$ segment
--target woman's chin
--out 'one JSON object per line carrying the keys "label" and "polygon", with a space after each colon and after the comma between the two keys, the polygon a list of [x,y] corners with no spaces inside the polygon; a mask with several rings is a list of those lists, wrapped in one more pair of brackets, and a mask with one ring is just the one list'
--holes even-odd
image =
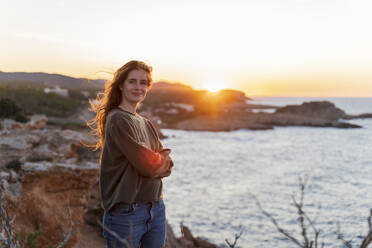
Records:
{"label": "woman's chin", "polygon": [[142,97],[134,97],[130,99],[130,102],[135,103],[139,103],[145,99]]}

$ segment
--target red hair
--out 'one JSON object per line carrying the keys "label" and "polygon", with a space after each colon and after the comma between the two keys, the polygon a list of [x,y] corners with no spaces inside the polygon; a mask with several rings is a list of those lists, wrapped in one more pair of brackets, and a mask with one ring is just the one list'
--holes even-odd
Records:
{"label": "red hair", "polygon": [[108,113],[113,109],[119,106],[121,102],[121,98],[122,94],[120,87],[124,82],[127,78],[129,73],[133,70],[142,70],[147,73],[148,83],[148,88],[151,88],[152,82],[151,71],[152,73],[152,67],[140,61],[133,60],[128,62],[121,67],[115,72],[112,80],[105,83],[105,87],[103,91],[97,94],[97,99],[98,104],[94,104],[91,100],[90,102],[91,110],[95,112],[96,116],[91,120],[87,122],[87,126],[93,131],[91,133],[95,136],[99,137],[99,141],[94,145],[90,146],[97,150],[101,147],[101,156],[105,137],[105,133],[106,121]]}

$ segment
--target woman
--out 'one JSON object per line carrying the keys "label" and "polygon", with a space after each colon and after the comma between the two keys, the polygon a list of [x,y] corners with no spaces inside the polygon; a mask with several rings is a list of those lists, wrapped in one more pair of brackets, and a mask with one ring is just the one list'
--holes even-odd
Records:
{"label": "woman", "polygon": [[156,130],[150,121],[136,113],[138,106],[144,99],[151,86],[152,81],[151,76],[152,68],[140,61],[130,61],[116,71],[112,80],[105,85],[104,93],[99,98],[99,105],[91,104],[97,116],[89,125],[97,124],[94,132],[100,138],[95,148],[102,148],[100,160],[100,189],[104,211],[103,224],[104,228],[103,232],[107,248],[131,247],[160,248],[165,244],[165,208],[162,198],[162,178],[170,175],[173,163],[169,155],[171,149],[163,149]]}

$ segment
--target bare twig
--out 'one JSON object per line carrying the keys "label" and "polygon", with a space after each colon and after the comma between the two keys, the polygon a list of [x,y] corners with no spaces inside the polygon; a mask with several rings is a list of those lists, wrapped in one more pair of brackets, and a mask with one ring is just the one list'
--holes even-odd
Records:
{"label": "bare twig", "polygon": [[273,224],[276,228],[278,232],[282,234],[298,246],[302,248],[303,248],[303,245],[301,243],[301,242],[291,235],[290,235],[288,231],[280,227],[276,220],[271,214],[264,210],[257,198],[253,195],[252,196],[256,202],[256,204],[262,213],[263,214],[270,219]]}
{"label": "bare twig", "polygon": [[[371,227],[372,215],[372,210],[371,208],[369,216],[367,219],[367,221],[369,228],[368,234],[365,236],[360,246],[360,248],[367,248],[372,242],[372,231]],[[352,243],[352,240],[346,241],[348,240],[345,240],[343,235],[341,231],[340,225],[341,224],[337,223],[337,238],[342,241],[343,245],[348,248],[352,248],[353,247],[351,243]]]}
{"label": "bare twig", "polygon": [[372,208],[370,211],[370,214],[368,218],[367,219],[368,224],[369,228],[369,231],[367,235],[364,239],[360,247],[361,248],[367,248],[368,246],[372,241],[372,223],[371,225],[372,219]]}
{"label": "bare twig", "polygon": [[298,219],[300,226],[301,230],[301,234],[303,238],[304,241],[303,246],[306,247],[310,247],[309,244],[310,246],[309,240],[307,236],[307,228],[305,224],[305,215],[303,209],[304,196],[304,192],[306,185],[306,183],[307,179],[303,180],[300,178],[299,177],[300,196],[300,200],[298,203],[295,197],[295,195],[292,195],[292,199],[297,209],[298,215],[299,215]]}
{"label": "bare twig", "polygon": [[361,248],[367,248],[372,241],[372,230],[370,230],[368,234],[364,239],[360,247]]}
{"label": "bare twig", "polygon": [[65,246],[68,241],[72,236],[73,232],[73,223],[71,214],[70,205],[71,204],[68,204],[67,209],[69,217],[70,223],[70,229],[68,233],[66,234],[64,240],[57,245],[56,248],[61,248]]}
{"label": "bare twig", "polygon": [[237,242],[242,235],[243,233],[242,230],[239,234],[235,234],[235,238],[233,243],[232,245],[226,237],[225,241],[229,247],[230,248],[234,248],[237,243]]}
{"label": "bare twig", "polygon": [[[132,247],[127,241],[127,240],[120,237],[114,232],[111,230],[107,228],[97,219],[97,221],[98,225],[113,236],[119,241],[124,244],[127,248],[132,248]],[[131,233],[132,233],[132,227],[131,229]],[[131,236],[133,235],[129,235]]]}
{"label": "bare twig", "polygon": [[[305,191],[307,183],[308,177],[303,178],[305,179],[299,178],[299,187],[300,193],[299,200],[296,199],[295,194],[292,195],[292,199],[297,211],[298,216],[297,220],[299,224],[300,231],[301,237],[302,235],[303,242],[302,242],[296,238],[287,231],[280,227],[275,218],[269,213],[265,211],[262,207],[260,203],[254,195],[253,197],[255,200],[257,205],[263,214],[270,219],[278,231],[291,241],[301,248],[318,248],[318,244],[319,236],[322,230],[317,229],[315,225],[313,220],[308,216],[304,210],[304,201]],[[308,229],[310,225],[314,234],[314,238],[310,239],[308,236]],[[320,247],[324,247],[324,243],[322,243]]]}
{"label": "bare twig", "polygon": [[1,188],[0,191],[0,212],[2,220],[2,227],[5,231],[7,236],[7,247],[12,248],[16,248],[17,246],[12,233],[9,218],[7,214],[6,209],[3,203],[3,193]]}
{"label": "bare twig", "polygon": [[344,246],[348,248],[352,248],[352,243],[351,245],[352,240],[345,240],[343,235],[341,231],[341,228],[339,223],[337,223],[337,238],[342,242]]}

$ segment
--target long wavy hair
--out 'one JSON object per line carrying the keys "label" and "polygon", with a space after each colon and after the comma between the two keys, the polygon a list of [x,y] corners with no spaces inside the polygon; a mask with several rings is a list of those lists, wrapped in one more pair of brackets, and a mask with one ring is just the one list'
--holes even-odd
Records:
{"label": "long wavy hair", "polygon": [[128,62],[121,67],[115,72],[112,81],[106,81],[105,86],[103,92],[98,93],[96,99],[96,103],[90,100],[90,110],[96,113],[95,117],[91,120],[87,122],[87,126],[91,129],[91,133],[95,136],[99,138],[99,140],[97,143],[90,146],[96,150],[101,148],[101,152],[100,159],[101,161],[102,152],[105,136],[105,131],[107,116],[110,111],[115,108],[121,103],[122,93],[120,88],[123,84],[132,70],[142,70],[147,73],[148,83],[148,88],[151,88],[152,84],[152,67],[141,61],[132,60]]}

